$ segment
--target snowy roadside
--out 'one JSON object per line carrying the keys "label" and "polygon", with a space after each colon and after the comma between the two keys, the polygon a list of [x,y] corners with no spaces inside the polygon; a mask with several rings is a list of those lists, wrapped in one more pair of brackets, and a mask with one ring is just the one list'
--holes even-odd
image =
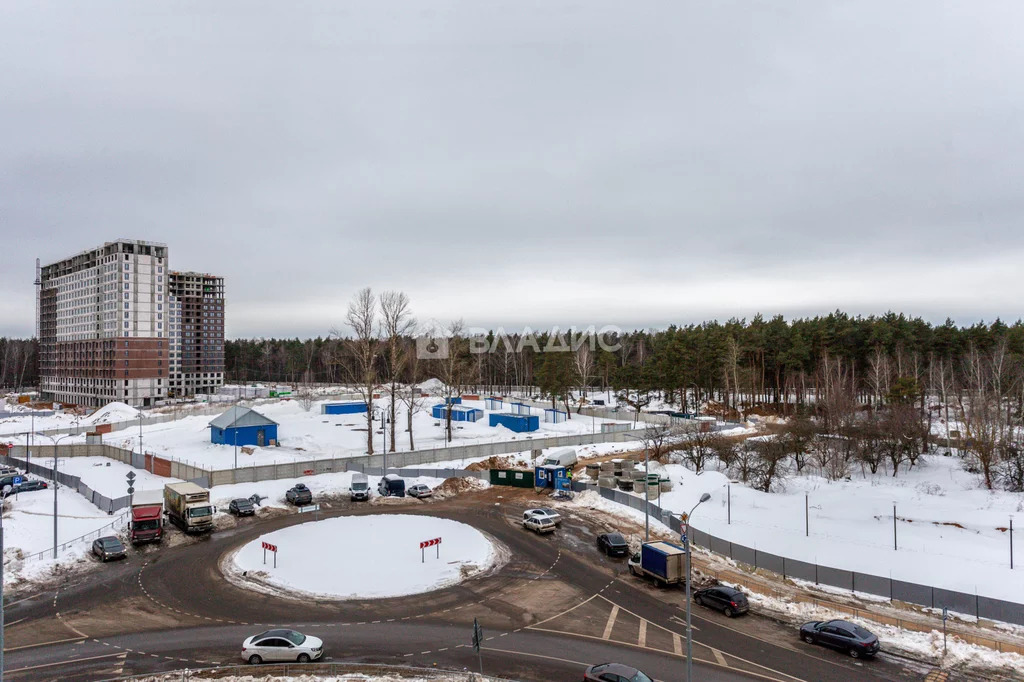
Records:
{"label": "snowy roadside", "polygon": [[[469,672],[438,672],[431,674],[426,671],[417,670],[408,674],[378,674],[346,673],[338,675],[320,675],[280,676],[276,675],[244,676],[230,676],[212,675],[208,678],[200,672],[192,672],[187,679],[215,679],[224,682],[513,682],[504,678],[496,678]],[[135,678],[133,682],[179,682],[182,678],[181,673],[141,678]]]}
{"label": "snowy roadside", "polygon": [[[1024,656],[1011,653],[1002,653],[986,647],[966,642],[951,633],[947,636],[946,653],[944,657],[941,629],[928,632],[912,631],[874,621],[870,617],[856,619],[879,637],[884,651],[947,668],[1003,677],[1016,680],[1024,676]],[[797,625],[813,620],[850,619],[850,614],[809,602],[775,597],[753,591],[748,583],[743,585],[721,581],[737,587],[746,593],[758,611],[782,622]],[[643,526],[645,518],[643,512],[615,503],[600,496],[596,491],[589,490],[577,495],[571,505],[601,512]],[[694,579],[697,583],[703,573],[700,565],[719,565],[730,570],[735,570],[735,563],[713,555],[701,548],[694,548]],[[651,533],[663,539],[677,541],[679,536],[653,515],[650,519]],[[888,605],[888,601],[872,597],[864,600],[846,593],[842,597],[862,604],[861,609],[868,610],[873,603]],[[1008,626],[1000,629],[1013,632],[1020,629]],[[750,576],[752,582],[757,582],[757,576]],[[775,584],[774,588],[779,589],[784,586]]]}

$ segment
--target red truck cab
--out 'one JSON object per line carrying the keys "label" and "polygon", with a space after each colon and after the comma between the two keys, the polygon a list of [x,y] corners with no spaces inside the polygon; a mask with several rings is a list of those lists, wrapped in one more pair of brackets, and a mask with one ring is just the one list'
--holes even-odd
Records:
{"label": "red truck cab", "polygon": [[134,545],[150,542],[160,542],[163,534],[163,494],[161,489],[153,491],[140,491],[134,494],[131,509],[131,520],[129,524],[130,540]]}

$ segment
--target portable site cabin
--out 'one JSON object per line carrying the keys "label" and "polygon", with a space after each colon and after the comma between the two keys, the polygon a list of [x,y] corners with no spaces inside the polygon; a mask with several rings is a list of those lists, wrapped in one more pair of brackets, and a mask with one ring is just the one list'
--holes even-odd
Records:
{"label": "portable site cabin", "polygon": [[510,405],[511,413],[519,415],[529,415],[532,413],[529,405],[523,403],[513,402]]}
{"label": "portable site cabin", "polygon": [[502,398],[493,396],[491,397],[485,398],[485,408],[490,411],[499,411],[504,409],[504,402]]}
{"label": "portable site cabin", "polygon": [[550,465],[540,465],[535,467],[535,488],[552,488],[555,490],[572,490],[571,480],[568,476],[568,468],[564,466]]}
{"label": "portable site cabin", "polygon": [[[484,414],[482,410],[475,408],[465,407],[461,405],[451,405],[452,416],[452,421],[457,422],[475,422],[483,418]],[[441,403],[433,406],[431,411],[434,419],[446,419],[446,414],[449,407]]]}
{"label": "portable site cabin", "polygon": [[445,399],[448,404],[456,405],[462,403],[462,397],[456,396],[454,397],[450,397]]}
{"label": "portable site cabin", "polygon": [[491,413],[489,416],[489,425],[493,427],[501,425],[515,432],[519,433],[536,431],[539,427],[539,418],[535,416],[506,413]]}
{"label": "portable site cabin", "polygon": [[567,417],[567,412],[551,408],[544,409],[545,422],[554,423],[561,423],[566,421]]}
{"label": "portable site cabin", "polygon": [[211,442],[216,444],[235,445],[248,445],[265,446],[278,439],[277,423],[250,408],[239,406],[234,406],[210,422]]}
{"label": "portable site cabin", "polygon": [[349,414],[366,413],[368,409],[367,403],[360,401],[354,401],[350,402],[345,402],[325,403],[321,405],[321,414]]}

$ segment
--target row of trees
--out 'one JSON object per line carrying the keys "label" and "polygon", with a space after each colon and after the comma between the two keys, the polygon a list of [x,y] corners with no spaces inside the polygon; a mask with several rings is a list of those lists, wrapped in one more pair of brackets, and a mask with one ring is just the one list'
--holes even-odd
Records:
{"label": "row of trees", "polygon": [[38,342],[33,339],[20,339],[0,337],[0,388],[17,390],[27,386],[36,386],[38,382]]}

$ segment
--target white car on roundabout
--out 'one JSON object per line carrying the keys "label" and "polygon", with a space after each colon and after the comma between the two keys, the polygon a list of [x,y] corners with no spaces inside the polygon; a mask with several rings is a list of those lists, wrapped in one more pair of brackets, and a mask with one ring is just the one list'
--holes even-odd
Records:
{"label": "white car on roundabout", "polygon": [[249,663],[254,665],[266,662],[294,661],[304,663],[319,659],[323,654],[323,643],[321,639],[303,634],[290,629],[273,629],[252,636],[243,641],[241,657]]}

